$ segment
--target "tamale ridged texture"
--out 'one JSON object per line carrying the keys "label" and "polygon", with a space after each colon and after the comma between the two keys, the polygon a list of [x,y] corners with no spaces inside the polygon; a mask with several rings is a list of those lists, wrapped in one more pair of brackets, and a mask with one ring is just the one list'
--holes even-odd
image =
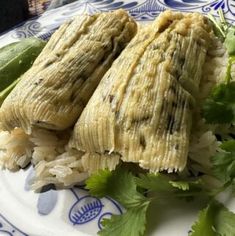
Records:
{"label": "tamale ridged texture", "polygon": [[74,125],[80,114],[86,105],[91,96],[104,74],[108,70],[115,59],[136,33],[136,24],[128,15],[124,10],[118,10],[113,12],[96,14],[92,16],[86,15],[81,15],[66,23],[59,28],[53,35],[31,68],[23,76],[20,82],[11,93],[4,102],[0,110],[0,117],[2,129],[6,130],[10,130],[16,127],[22,127],[26,133],[30,133],[33,126],[41,127],[53,130],[63,130]]}
{"label": "tamale ridged texture", "polygon": [[[94,165],[93,159],[97,156],[97,161],[94,171],[98,169],[97,164],[102,168],[108,168],[113,169],[118,163],[118,157],[121,161],[138,163],[143,168],[155,173],[156,172],[166,170],[170,172],[183,170],[187,161],[192,115],[192,111],[195,105],[205,59],[210,42],[212,31],[211,27],[206,18],[196,13],[190,13],[186,14],[168,11],[164,11],[151,25],[141,28],[137,34],[108,71],[88,103],[75,126],[73,135],[69,145],[85,153],[86,167],[91,173]],[[102,156],[104,156],[104,163],[100,162]],[[89,166],[88,156],[92,159]],[[106,161],[109,154],[110,160]]]}

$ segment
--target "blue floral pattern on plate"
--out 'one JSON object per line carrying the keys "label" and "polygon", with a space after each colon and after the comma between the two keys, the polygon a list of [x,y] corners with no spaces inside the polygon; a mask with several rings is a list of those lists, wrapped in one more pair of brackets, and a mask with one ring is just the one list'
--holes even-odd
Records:
{"label": "blue floral pattern on plate", "polygon": [[[69,220],[74,226],[88,223],[92,221],[96,221],[97,223],[97,230],[102,229],[102,225],[101,223],[102,219],[111,217],[114,214],[122,214],[123,212],[122,208],[117,202],[112,199],[108,197],[103,198],[101,199],[91,196],[90,196],[87,191],[87,194],[80,197],[79,194],[80,191],[86,191],[81,187],[79,188],[75,188],[70,190],[71,192],[74,196],[76,200],[69,210],[68,216]],[[108,203],[112,205],[112,207],[108,209],[110,210],[105,209],[105,205],[109,204]]]}
{"label": "blue floral pattern on plate", "polygon": [[23,232],[16,227],[11,223],[1,214],[0,215],[0,235],[17,236],[29,236]]}
{"label": "blue floral pattern on plate", "polygon": [[38,201],[37,205],[38,213],[42,215],[47,215],[51,213],[55,207],[58,199],[58,193],[56,190],[54,185],[48,185],[44,187],[43,187],[40,194],[39,193]]}
{"label": "blue floral pattern on plate", "polygon": [[[71,222],[73,226],[77,226],[81,225],[86,224],[92,221],[96,221],[97,226],[97,230],[101,229],[102,225],[101,223],[102,219],[110,217],[114,214],[122,214],[123,212],[122,207],[115,201],[111,198],[107,197],[100,199],[89,195],[89,193],[84,189],[84,185],[79,187],[76,187],[69,190],[75,199],[72,203],[69,209],[68,216],[69,222]],[[53,211],[57,204],[58,200],[58,192],[53,184],[43,187],[38,195],[37,202],[37,210],[38,214],[45,216],[49,215]],[[27,175],[25,180],[24,189],[26,191],[30,191],[30,186],[33,182],[34,174],[34,168],[30,167]],[[111,207],[107,210],[106,205],[111,203]]]}
{"label": "blue floral pattern on plate", "polygon": [[159,13],[164,10],[169,8],[174,10],[187,11],[196,11],[204,14],[211,12],[216,15],[215,11],[219,9],[223,9],[228,20],[234,21],[233,17],[235,14],[235,0],[193,0],[195,1],[187,0],[124,0],[80,0],[60,8],[49,11],[45,13],[40,17],[26,22],[0,37],[0,43],[7,44],[11,40],[16,40],[23,38],[34,36],[47,40],[52,34],[61,24],[74,15],[83,13],[92,14],[99,12],[114,10],[121,8],[126,10],[138,21],[153,21]]}
{"label": "blue floral pattern on plate", "polygon": [[[58,197],[58,193],[56,190],[55,186],[53,184],[49,184],[51,185],[44,186],[41,190],[38,197],[37,206],[38,213],[41,215],[49,215],[53,210],[57,203]],[[28,173],[25,180],[24,189],[26,191],[30,191],[31,189],[31,187],[30,187],[33,182],[33,181],[35,174],[34,170],[31,166],[28,171]]]}
{"label": "blue floral pattern on plate", "polygon": [[189,10],[199,8],[204,5],[208,3],[208,0],[193,0],[195,1],[187,0],[160,0],[159,2],[167,7],[168,7],[180,10]]}

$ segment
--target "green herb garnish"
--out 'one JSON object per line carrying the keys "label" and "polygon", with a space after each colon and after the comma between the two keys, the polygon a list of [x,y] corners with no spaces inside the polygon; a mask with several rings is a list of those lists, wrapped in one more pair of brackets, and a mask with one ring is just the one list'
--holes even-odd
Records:
{"label": "green herb garnish", "polygon": [[203,106],[203,115],[206,120],[207,123],[215,123],[220,124],[227,123],[231,123],[235,121],[235,82],[230,82],[226,84],[224,83],[223,83],[215,87],[210,95],[206,100]]}
{"label": "green herb garnish", "polygon": [[199,180],[175,180],[164,174],[141,174],[136,177],[129,171],[121,167],[120,167],[113,171],[102,170],[88,179],[86,183],[86,187],[93,196],[100,197],[109,196],[116,200],[124,206],[126,210],[125,214],[112,216],[111,219],[106,219],[102,221],[103,228],[98,234],[102,236],[139,236],[144,235],[146,224],[146,217],[147,211],[151,203],[156,200],[166,199],[171,200],[174,198],[192,199],[193,197],[204,196],[210,197],[211,193],[204,188],[202,182]]}
{"label": "green herb garnish", "polygon": [[[235,230],[234,226],[235,220],[235,214],[231,212],[220,203],[214,200],[217,194],[226,189],[226,185],[218,190],[209,191],[199,177],[197,180],[175,180],[164,174],[141,174],[136,177],[129,171],[120,167],[113,171],[102,170],[88,179],[86,183],[86,187],[93,196],[100,197],[109,196],[121,203],[125,207],[126,211],[123,215],[113,215],[110,219],[105,219],[101,222],[104,228],[98,234],[102,236],[140,236],[144,235],[146,224],[147,212],[150,205],[153,201],[163,199],[166,201],[170,201],[174,198],[192,198],[200,196],[208,198],[208,206],[199,213],[198,219],[192,227],[192,231],[191,236],[202,236],[200,235],[213,236],[221,235],[228,236],[235,235]],[[217,162],[215,164],[216,172],[221,172],[219,176],[225,176],[225,171],[219,168]],[[232,145],[234,150],[234,144],[225,143],[224,145],[228,146]],[[226,170],[229,165],[223,164],[223,166]],[[145,196],[147,192],[149,195]]]}
{"label": "green herb garnish", "polygon": [[196,222],[192,227],[192,232],[189,236],[203,236],[201,235],[210,236],[234,236],[235,234],[235,229],[234,225],[235,221],[235,214],[231,212],[225,207],[220,203],[214,200],[209,204],[206,208],[199,212],[198,220]]}
{"label": "green herb garnish", "polygon": [[129,172],[124,169],[119,168],[114,171],[102,170],[98,172],[98,174],[92,176],[88,179],[86,183],[86,187],[90,192],[93,196],[100,197],[109,196],[116,200],[124,206],[126,210],[125,214],[112,216],[111,219],[105,219],[102,223],[104,229],[99,232],[99,235],[104,236],[134,236],[143,235],[145,230],[146,220],[146,214],[148,207],[151,201],[147,198],[137,190],[137,185],[134,176]]}
{"label": "green herb garnish", "polygon": [[219,12],[220,22],[219,22],[209,13],[209,18],[213,23],[218,36],[222,39],[227,50],[229,57],[228,62],[225,79],[224,80],[225,82],[219,85],[214,88],[211,94],[206,100],[203,107],[203,115],[207,123],[216,123],[220,124],[227,123],[231,123],[235,121],[235,103],[234,99],[235,91],[235,82],[231,82],[232,78],[231,73],[231,68],[235,61],[235,27],[227,22],[226,21],[223,14],[223,12],[220,8]]}
{"label": "green herb garnish", "polygon": [[220,146],[220,148],[225,152],[218,152],[212,159],[213,167],[213,171],[214,175],[226,185],[229,183],[233,182],[235,178],[235,140],[230,140],[228,141],[224,141]]}

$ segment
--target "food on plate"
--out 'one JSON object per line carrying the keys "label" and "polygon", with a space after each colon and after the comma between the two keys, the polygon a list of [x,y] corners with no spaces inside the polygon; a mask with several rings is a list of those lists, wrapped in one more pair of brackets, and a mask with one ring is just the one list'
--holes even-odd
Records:
{"label": "food on plate", "polygon": [[51,38],[42,52],[36,60],[33,65],[24,75],[21,81],[3,103],[0,113],[1,127],[7,130],[11,130],[17,127],[21,127],[26,133],[30,133],[33,126],[41,127],[54,130],[63,130],[72,126],[75,122],[104,74],[118,55],[134,35],[136,31],[136,24],[128,15],[124,10],[118,10],[113,12],[97,14],[92,16],[84,15],[79,15],[73,20],[62,25],[58,31]]}
{"label": "food on plate", "polygon": [[[175,13],[169,11],[160,15],[152,25],[143,27],[137,35],[130,43],[103,78],[101,83],[95,92],[74,128],[74,133],[70,141],[69,146],[65,146],[64,152],[54,151],[63,145],[57,145],[55,141],[47,141],[47,148],[37,147],[33,154],[33,163],[35,163],[35,176],[33,188],[38,189],[47,184],[52,183],[58,185],[70,186],[85,179],[90,174],[107,167],[112,171],[120,161],[120,155],[113,148],[112,144],[125,145],[134,144],[132,150],[135,155],[128,155],[132,159],[141,154],[146,158],[152,159],[149,169],[155,173],[157,169],[154,161],[154,152],[163,150],[153,150],[153,155],[149,154],[145,157],[141,152],[145,144],[139,133],[145,132],[147,141],[150,135],[155,136],[151,128],[160,129],[155,120],[157,116],[161,122],[167,124],[165,117],[169,107],[164,108],[161,117],[152,109],[162,105],[163,99],[169,101],[170,107],[172,102],[177,102],[180,97],[186,100],[190,106],[186,108],[189,112],[185,112],[180,104],[175,105],[173,112],[177,111],[176,118],[185,125],[180,128],[182,132],[175,132],[173,142],[179,141],[179,148],[167,154],[179,155],[179,166],[170,165],[168,170],[183,168],[189,153],[190,159],[196,157],[196,161],[214,154],[217,146],[215,136],[203,126],[195,129],[201,131],[190,135],[191,117],[196,110],[194,125],[201,122],[199,105],[203,99],[197,96],[207,96],[211,88],[225,71],[221,65],[221,60],[226,62],[225,51],[219,40],[212,35],[210,23],[202,15]],[[176,38],[175,30],[182,30],[177,37],[188,43],[188,38],[181,32],[188,32],[182,25],[192,22],[194,18],[198,19],[195,24],[197,35],[195,39],[200,36],[197,47],[204,51],[188,49],[188,54],[184,51],[188,47],[186,42],[181,50],[174,50],[175,42],[169,44],[166,37],[170,31]],[[111,103],[124,94],[126,82],[130,78],[129,88],[123,107],[129,117],[147,114],[151,117],[155,113],[153,122],[149,119],[135,119],[133,123],[129,120],[123,125],[114,121],[121,113],[117,113],[115,117],[111,111]],[[178,54],[186,56],[188,60],[185,66],[190,72],[191,79],[186,77],[180,77],[180,73],[186,75],[178,64]],[[161,49],[162,45],[169,46],[168,58],[163,58],[163,64],[159,63],[159,56],[165,56]],[[129,129],[123,139],[118,140],[119,127]],[[169,70],[172,74],[165,72],[170,62],[174,70],[178,69],[179,82],[178,83],[171,67]],[[150,146],[162,142],[163,148],[165,143],[161,139],[149,142]],[[205,148],[200,149],[198,143],[202,140],[206,140]],[[159,46],[159,50],[152,50],[155,44],[151,44],[152,40]],[[179,91],[180,96],[173,95],[172,90]],[[161,73],[157,73],[153,63],[156,64]],[[187,119],[183,120],[177,116],[184,115]],[[203,69],[203,74],[201,82],[199,76]],[[161,91],[162,97],[157,95],[156,91]],[[170,136],[170,130],[165,129],[166,134]],[[207,46],[211,47],[206,55]],[[92,153],[89,148],[96,148]],[[129,75],[131,69],[135,74]],[[188,37],[192,40],[190,42],[193,46],[193,38]],[[87,150],[82,149],[84,143]],[[131,105],[127,106],[129,100],[131,101]],[[159,26],[163,27],[158,33]],[[219,67],[215,71],[210,69]],[[127,140],[129,134],[133,136]],[[187,146],[191,138],[191,145]],[[168,89],[171,83],[173,88]],[[154,94],[157,99],[153,100]],[[205,42],[206,39],[212,43]],[[197,90],[202,91],[197,94]],[[169,54],[170,49],[173,53]],[[135,68],[139,70],[134,72]],[[134,126],[136,130],[132,131]],[[162,94],[165,89],[166,93]],[[99,125],[95,126],[99,121]]]}
{"label": "food on plate", "polygon": [[[175,218],[178,215],[173,214],[171,207],[176,200],[181,200],[186,205],[186,201],[190,201],[194,200],[193,204],[197,205],[199,202],[202,209],[198,214],[198,218],[188,232],[188,236],[194,236],[209,235],[214,236],[219,235],[230,236],[235,235],[235,230],[234,226],[235,218],[235,213],[226,208],[234,197],[235,169],[235,134],[234,124],[235,118],[234,102],[235,100],[235,72],[235,27],[226,22],[222,11],[219,11],[219,23],[212,15],[208,15],[214,27],[215,34],[212,38],[207,54],[195,106],[193,110],[193,124],[190,139],[189,151],[187,165],[182,172],[168,174],[165,172],[155,174],[147,173],[142,173],[138,170],[128,167],[122,163],[112,171],[106,170],[101,170],[91,176],[86,182],[86,187],[93,196],[100,197],[109,196],[121,203],[126,209],[125,214],[112,216],[111,219],[104,219],[102,222],[103,229],[98,234],[104,236],[112,235],[113,236],[128,235],[139,236],[148,235],[151,229],[146,231],[150,220],[148,211],[153,207],[156,227],[160,226],[157,217],[162,214],[161,210],[166,211],[165,205],[169,206],[170,212],[164,213],[164,227],[168,227],[168,222],[166,216]],[[173,228],[174,231],[177,235],[177,228]]]}
{"label": "food on plate", "polygon": [[[53,35],[30,69],[23,75],[20,81],[4,102],[0,110],[0,114],[1,128],[10,132],[16,128],[21,128],[27,135],[37,136],[37,127],[52,130],[64,130],[74,125],[76,121],[105,72],[108,70],[114,60],[135,34],[137,26],[124,10],[118,10],[113,12],[103,13],[96,14],[92,16],[86,15],[80,15],[68,22],[62,25]],[[31,158],[27,155],[19,162],[17,158],[18,155],[13,154],[15,161],[11,160],[11,165],[7,164],[9,158],[5,156],[5,165],[11,169],[16,169],[18,165],[22,167],[28,164]],[[32,146],[31,141],[23,146]],[[10,149],[4,144],[4,149]],[[25,152],[30,153],[29,148]],[[14,138],[10,139],[14,142]]]}
{"label": "food on plate", "polygon": [[234,127],[235,115],[234,105],[235,77],[235,27],[227,23],[221,11],[219,13],[220,23],[211,14],[206,17],[197,13],[183,13],[168,11],[161,13],[153,23],[139,28],[135,37],[136,25],[123,9],[112,13],[104,13],[93,16],[81,16],[63,26],[56,32],[32,67],[22,78],[20,82],[7,98],[0,110],[0,120],[5,131],[0,132],[0,165],[13,170],[26,165],[31,161],[35,171],[32,188],[39,191],[44,185],[52,184],[61,187],[73,186],[86,180],[85,187],[96,197],[111,197],[123,205],[126,210],[123,215],[116,215],[102,221],[102,230],[98,233],[103,236],[145,235],[148,207],[157,200],[160,205],[164,200],[169,204],[174,199],[188,200],[203,199],[205,206],[189,234],[193,236],[202,235],[235,235],[234,225],[235,215],[222,204],[217,201],[218,194],[230,188],[234,190],[235,177],[235,131]]}
{"label": "food on plate", "polygon": [[208,48],[211,43],[212,28],[205,17],[197,13],[184,14],[170,11],[165,11],[150,25],[142,28],[114,63],[106,74],[84,110],[75,126],[71,145],[86,154],[82,157],[85,169],[89,172],[104,168],[113,169],[120,161],[137,163],[143,168],[155,173],[164,170],[171,172],[184,170],[187,161],[193,111],[196,101]]}
{"label": "food on plate", "polygon": [[27,38],[29,39],[24,39],[19,42],[12,43],[0,49],[0,105],[4,100],[5,98],[14,87],[19,80],[17,80],[21,75],[31,67],[34,61],[39,54],[45,46],[46,42],[41,40],[37,38]]}

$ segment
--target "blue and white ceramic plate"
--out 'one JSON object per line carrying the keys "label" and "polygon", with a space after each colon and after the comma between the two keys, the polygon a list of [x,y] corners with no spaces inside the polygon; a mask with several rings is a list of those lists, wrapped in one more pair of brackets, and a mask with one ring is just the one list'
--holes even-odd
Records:
{"label": "blue and white ceramic plate", "polygon": [[[113,214],[122,214],[124,210],[118,203],[109,198],[98,199],[90,196],[88,192],[81,187],[64,190],[55,190],[53,187],[45,189],[40,193],[35,193],[29,190],[30,183],[33,173],[32,167],[26,170],[22,170],[16,173],[11,173],[7,171],[0,171],[0,235],[21,236],[32,235],[45,236],[62,236],[66,235],[71,236],[95,235],[101,228],[101,220],[105,217],[109,217]],[[46,12],[41,16],[25,22],[6,33],[0,36],[0,47],[23,38],[34,36],[44,39],[49,38],[54,31],[65,21],[75,15],[83,13],[87,13],[91,14],[102,11],[108,11],[120,8],[124,8],[138,21],[142,23],[152,21],[162,11],[169,8],[174,10],[187,11],[196,11],[205,14],[209,12],[216,15],[216,11],[221,7],[225,13],[226,17],[231,21],[235,21],[235,0],[145,0],[78,0],[77,2]],[[171,202],[164,206],[152,206],[149,215],[150,229],[147,235],[168,236],[187,236],[191,226],[195,220],[198,210],[200,206],[194,203]],[[235,202],[229,199],[225,199],[229,208],[235,211]]]}

